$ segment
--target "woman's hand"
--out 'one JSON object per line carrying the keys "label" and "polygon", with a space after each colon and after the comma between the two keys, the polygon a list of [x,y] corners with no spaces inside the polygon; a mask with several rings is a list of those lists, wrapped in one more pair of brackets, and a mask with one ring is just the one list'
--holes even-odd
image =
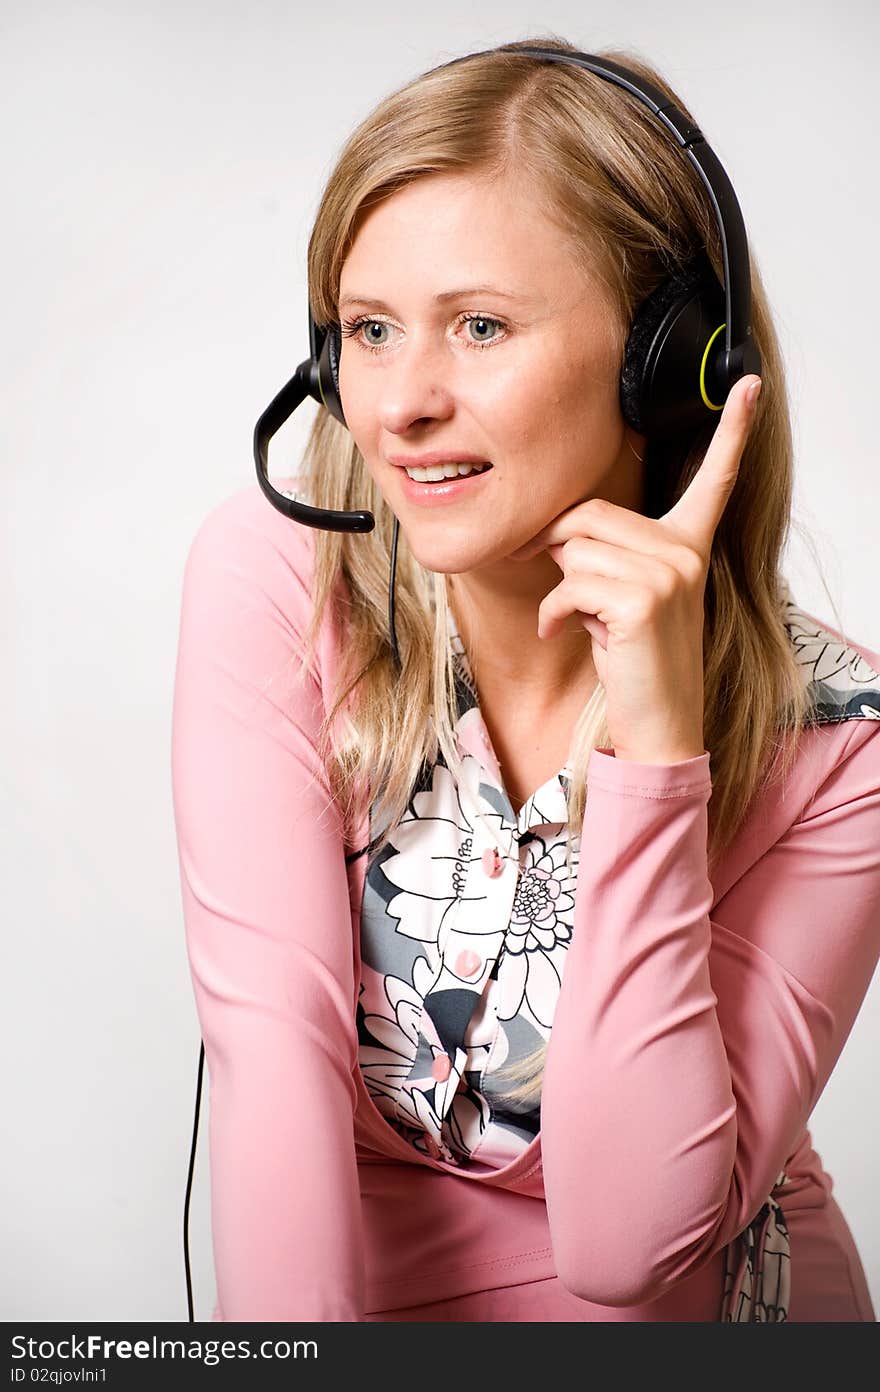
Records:
{"label": "woman's hand", "polygon": [[703,659],[704,593],[714,535],[733,488],[755,411],[746,394],[761,379],[752,374],[733,385],[704,460],[683,496],[661,519],[651,519],[603,499],[593,497],[561,514],[512,557],[524,560],[546,549],[564,572],[564,579],[544,597],[538,612],[538,634],[545,639],[557,635],[567,615],[576,614],[591,636],[594,664],[606,693],[609,737],[617,758],[646,762],[675,762],[703,754]]}

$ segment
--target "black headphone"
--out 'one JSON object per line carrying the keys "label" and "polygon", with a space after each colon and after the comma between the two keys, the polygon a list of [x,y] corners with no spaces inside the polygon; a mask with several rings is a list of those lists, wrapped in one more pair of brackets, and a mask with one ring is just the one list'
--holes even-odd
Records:
{"label": "black headphone", "polygon": [[[630,329],[620,373],[619,396],[623,419],[636,431],[652,440],[667,440],[706,425],[721,410],[734,383],[747,374],[761,374],[761,355],[752,337],[750,267],[747,240],[740,207],[727,174],[702,133],[657,87],[616,62],[593,55],[534,46],[506,45],[450,60],[444,67],[499,51],[551,62],[567,62],[587,70],[627,90],[647,106],[670,132],[695,168],[709,193],[720,233],[725,281],[720,285],[705,250],[686,266],[670,274],[639,307]],[[295,495],[276,489],[268,479],[268,442],[306,397],[316,400],[345,426],[338,379],[341,344],[340,324],[319,326],[309,306],[309,355],[261,415],[255,426],[253,447],[258,481],[269,502],[287,517],[302,524],[331,531],[368,532],[376,526],[371,511],[338,511],[305,504]],[[195,1151],[204,1049],[200,1051],[195,1124],[184,1214],[184,1249],[190,1323],[193,1319],[187,1236],[187,1217]],[[399,522],[394,520],[389,591],[389,628],[396,670],[402,669],[394,629],[394,590]]]}

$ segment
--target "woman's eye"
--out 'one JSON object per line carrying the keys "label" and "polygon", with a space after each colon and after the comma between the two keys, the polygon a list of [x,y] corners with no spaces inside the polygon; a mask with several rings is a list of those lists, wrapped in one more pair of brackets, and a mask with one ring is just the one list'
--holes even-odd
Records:
{"label": "woman's eye", "polygon": [[[368,325],[371,329],[389,327],[381,321],[375,320],[361,319],[359,320],[347,321],[343,323],[341,331],[344,336],[351,337],[358,335],[360,330]],[[376,352],[376,347],[369,343],[364,343],[361,339],[357,340],[365,347],[371,348]],[[382,347],[381,342],[378,347]]]}
{"label": "woman's eye", "polygon": [[[357,319],[344,321],[341,326],[341,333],[346,337],[354,337],[359,344],[374,353],[384,351],[386,346],[385,342],[377,341],[375,330],[393,327],[384,321],[364,317]],[[506,327],[501,320],[487,315],[473,313],[461,315],[458,324],[475,325],[481,336],[473,338],[469,329],[465,336],[466,346],[478,349],[491,346],[498,338],[498,333],[491,333],[492,325],[503,330],[506,337]],[[368,338],[372,341],[367,341],[359,335],[362,329],[368,330]],[[482,336],[486,329],[490,329],[490,336],[486,338]]]}
{"label": "woman's eye", "polygon": [[[484,327],[493,325],[502,327],[501,321],[485,315],[472,314],[464,317],[461,322],[479,327],[481,331]],[[469,333],[466,336],[473,346],[481,347],[484,343],[488,343],[494,341],[494,336],[487,340],[480,341],[471,339]]]}

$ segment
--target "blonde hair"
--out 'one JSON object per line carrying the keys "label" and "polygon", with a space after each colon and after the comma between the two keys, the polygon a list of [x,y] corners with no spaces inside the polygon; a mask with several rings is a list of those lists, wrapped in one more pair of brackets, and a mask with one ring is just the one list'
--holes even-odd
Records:
{"label": "blonde hair", "polygon": [[[501,179],[512,174],[568,239],[589,272],[599,275],[615,308],[620,360],[635,310],[662,280],[705,248],[720,283],[724,278],[719,233],[708,194],[695,170],[653,114],[628,92],[571,63],[538,63],[527,55],[493,52],[427,71],[381,101],[349,137],[328,179],[308,245],[308,294],[314,316],[321,325],[337,321],[341,269],[364,211],[418,178],[442,172]],[[305,640],[310,665],[327,606],[344,633],[339,678],[320,735],[323,764],[347,829],[357,826],[374,796],[381,833],[370,849],[375,856],[387,845],[419,780],[441,752],[451,772],[463,775],[455,739],[455,670],[448,629],[446,576],[422,569],[401,535],[397,561],[395,626],[403,667],[396,672],[388,630],[389,563],[394,519],[350,433],[324,409],[311,427],[304,458],[309,501],[333,509],[370,508],[377,522],[372,536],[315,531],[314,611]],[[790,770],[803,728],[812,723],[809,696],[783,623],[780,559],[788,536],[793,490],[792,436],[781,352],[760,275],[752,259],[752,326],[762,358],[763,389],[731,497],[716,532],[705,592],[704,655],[704,738],[711,760],[708,844],[710,870],[735,835],[756,792]],[[715,421],[674,449],[647,441],[644,475],[653,492],[648,515],[659,517],[681,496],[699,467],[715,428]],[[580,830],[588,791],[587,767],[592,749],[609,745],[605,693],[599,683],[574,728],[567,846]],[[546,1043],[520,1065],[508,1097],[527,1103],[539,1097]],[[604,49],[600,56],[622,63],[654,84],[692,120],[690,110],[654,67],[626,50]],[[516,41],[577,53],[575,46],[553,35]]]}

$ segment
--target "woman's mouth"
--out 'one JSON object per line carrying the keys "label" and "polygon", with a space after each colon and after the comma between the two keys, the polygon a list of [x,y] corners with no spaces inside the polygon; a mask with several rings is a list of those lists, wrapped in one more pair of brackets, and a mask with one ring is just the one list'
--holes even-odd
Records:
{"label": "woman's mouth", "polygon": [[404,477],[403,490],[406,497],[416,503],[426,504],[452,502],[470,492],[477,492],[481,486],[479,480],[491,471],[492,465],[488,463],[482,465],[464,464],[459,465],[451,464],[437,465],[411,470],[403,466],[397,466]]}

